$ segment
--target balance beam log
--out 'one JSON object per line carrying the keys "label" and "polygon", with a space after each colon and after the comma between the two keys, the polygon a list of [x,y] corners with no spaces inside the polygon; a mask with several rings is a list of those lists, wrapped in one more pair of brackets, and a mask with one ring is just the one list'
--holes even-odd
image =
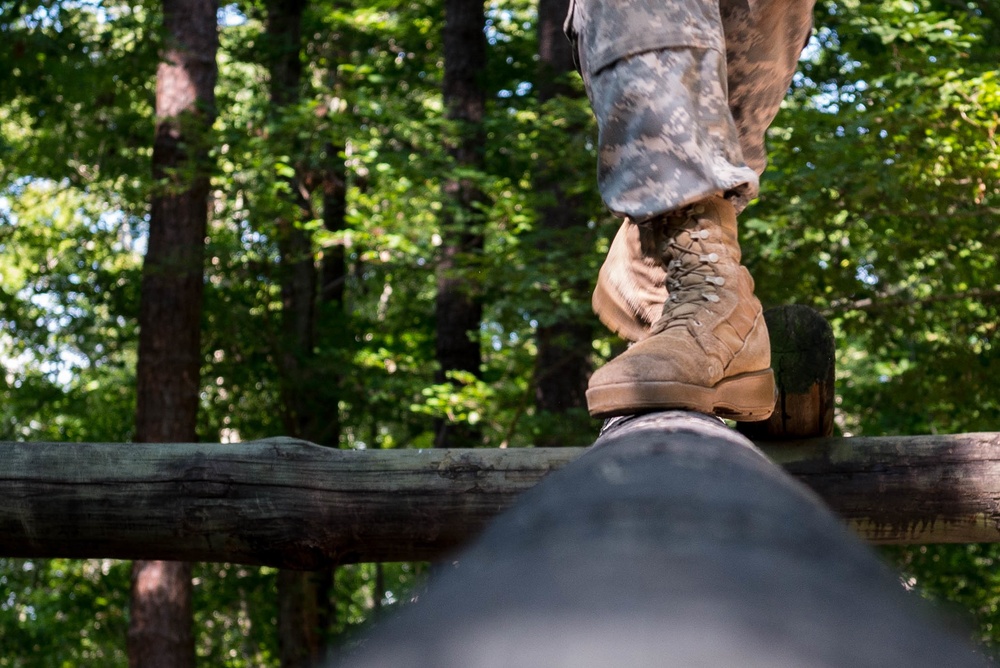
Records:
{"label": "balance beam log", "polygon": [[585,454],[526,493],[469,548],[440,570],[417,600],[364,640],[358,653],[338,664],[352,668],[397,667],[472,668],[530,666],[602,667],[607,666],[899,666],[932,668],[987,665],[960,634],[938,619],[882,565],[871,549],[843,526],[814,493],[773,464],[745,438],[710,418],[666,411],[619,422]]}

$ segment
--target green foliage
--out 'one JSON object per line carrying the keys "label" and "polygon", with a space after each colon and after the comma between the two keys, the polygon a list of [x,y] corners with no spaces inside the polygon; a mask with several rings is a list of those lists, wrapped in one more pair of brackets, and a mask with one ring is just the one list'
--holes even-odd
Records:
{"label": "green foliage", "polygon": [[19,560],[0,558],[0,590],[4,597],[0,602],[0,634],[3,638],[3,651],[0,655],[0,666],[15,668],[34,666],[127,666],[123,640],[127,631],[127,611],[130,571],[128,563],[109,560]]}
{"label": "green foliage", "polygon": [[759,249],[754,268],[764,297],[773,302],[807,302],[829,315],[838,333],[842,428],[853,433],[947,432],[986,429],[1000,418],[1000,403],[995,382],[999,359],[994,345],[1000,289],[996,259],[1000,164],[993,134],[999,112],[994,64],[980,58],[986,24],[973,13],[936,10],[932,3],[886,2],[876,5],[828,2],[820,6],[815,53],[805,64],[785,111],[772,130],[774,169],[766,175],[766,187],[747,224]]}
{"label": "green foliage", "polygon": [[995,545],[970,544],[966,545],[936,545],[883,549],[884,554],[894,561],[901,572],[901,579],[907,588],[919,588],[921,593],[952,615],[961,629],[970,621],[975,622],[975,627],[969,634],[986,648],[989,656],[995,660],[999,657],[998,646],[1000,631],[997,627],[1000,610],[1000,578],[996,566],[1000,554]]}
{"label": "green foliage", "polygon": [[[1000,353],[995,345],[1000,299],[997,222],[1000,217],[1000,161],[995,136],[1000,110],[995,69],[997,24],[989,4],[889,1],[878,3],[824,2],[817,9],[817,32],[787,104],[771,131],[772,162],[759,203],[746,214],[752,267],[762,298],[772,303],[805,302],[823,311],[833,323],[838,341],[838,427],[846,434],[948,433],[996,429],[1000,412]],[[994,647],[1000,640],[991,565],[1000,553],[994,545],[904,547],[885,551],[904,573],[906,583],[933,598],[973,612],[978,623],[977,638]]]}
{"label": "green foliage", "polygon": [[428,566],[422,563],[387,563],[383,564],[358,564],[338,568],[335,577],[335,598],[336,606],[333,623],[335,636],[339,639],[333,651],[349,649],[365,629],[384,615],[391,613],[393,607],[411,602],[419,595],[420,584],[427,574]]}

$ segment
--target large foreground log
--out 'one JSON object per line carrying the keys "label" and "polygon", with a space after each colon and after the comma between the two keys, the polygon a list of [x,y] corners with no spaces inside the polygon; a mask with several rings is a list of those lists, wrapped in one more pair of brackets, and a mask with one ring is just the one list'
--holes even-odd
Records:
{"label": "large foreground log", "polygon": [[[238,444],[124,444],[0,443],[0,555],[15,557],[107,557],[223,561],[313,569],[336,563],[433,559],[474,537],[488,521],[546,475],[581,455],[582,448],[366,451],[337,451],[290,438]],[[959,542],[1000,542],[1000,434],[880,438],[819,439],[763,446],[770,457],[819,493],[828,504],[867,539],[881,543]]]}
{"label": "large foreground log", "polygon": [[683,413],[658,413],[621,422],[598,441],[595,448],[521,497],[515,507],[496,521],[471,549],[455,558],[456,567],[441,571],[415,603],[375,633],[346,664],[355,668],[382,666],[447,668],[657,666],[899,666],[932,668],[986,665],[957,633],[947,630],[812,493],[773,464],[745,438],[710,419]]}

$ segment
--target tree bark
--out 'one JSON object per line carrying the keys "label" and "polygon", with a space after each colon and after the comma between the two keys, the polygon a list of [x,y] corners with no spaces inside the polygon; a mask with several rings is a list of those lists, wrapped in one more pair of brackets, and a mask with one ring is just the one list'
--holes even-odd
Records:
{"label": "tree bark", "polygon": [[569,0],[539,0],[538,9],[539,96],[543,102],[557,95],[573,95],[569,88],[560,84],[560,80],[575,69],[571,44],[564,32],[564,24],[570,5]]}
{"label": "tree bark", "polygon": [[332,621],[333,607],[332,602],[333,570],[328,568],[316,571],[296,571],[284,569],[278,571],[277,578],[278,612],[278,636],[281,665],[308,668],[316,666],[323,659],[329,640],[329,631]]}
{"label": "tree bark", "polygon": [[[461,371],[480,376],[481,353],[478,333],[482,316],[482,307],[474,268],[475,258],[482,250],[484,220],[479,208],[484,196],[472,179],[456,176],[447,179],[443,189],[448,200],[442,222],[442,241],[437,269],[436,326],[436,358],[439,364],[438,382],[446,382],[448,371]],[[486,64],[485,18],[483,0],[446,0],[443,36],[444,60],[443,97],[447,118],[455,122],[457,136],[452,138],[449,147],[456,169],[477,170],[483,166],[485,91],[483,81]],[[473,446],[480,438],[479,431],[470,425],[453,423],[441,418],[436,425],[435,446],[440,447]]]}
{"label": "tree bark", "polygon": [[[282,300],[281,323],[282,330],[281,349],[278,356],[281,361],[283,414],[286,434],[301,438],[311,417],[307,406],[313,387],[309,377],[310,361],[315,345],[318,278],[310,233],[300,224],[311,217],[311,206],[305,190],[302,169],[297,167],[295,175],[287,179],[289,204],[275,220],[275,232],[279,249],[279,276]],[[301,52],[301,24],[305,0],[286,2],[271,0],[267,4],[266,52],[268,69],[271,113],[279,126],[283,121],[282,115],[300,102],[302,73]],[[293,135],[280,129],[276,133],[278,140],[286,139],[286,144],[278,148],[300,158],[301,148]]]}
{"label": "tree bark", "polygon": [[[202,560],[313,569],[335,564],[370,561],[414,561],[438,558],[472,538],[486,523],[548,474],[581,456],[582,448],[558,448],[347,451],[321,447],[291,438],[236,444],[141,444],[0,443],[0,554],[12,557],[130,558]],[[775,462],[817,492],[862,537],[874,543],[1000,542],[1000,433],[941,436],[816,439],[800,442],[758,444]]]}
{"label": "tree bark", "polygon": [[[282,300],[282,349],[279,354],[286,431],[289,435],[336,447],[339,440],[338,377],[316,363],[320,300],[325,296],[342,298],[342,292],[320,292],[321,273],[316,261],[311,234],[300,224],[310,218],[311,207],[305,182],[316,180],[299,167],[297,173],[289,182],[292,215],[279,218],[276,222],[280,259],[280,276]],[[327,569],[317,572],[279,571],[277,578],[279,648],[281,668],[309,668],[318,664],[329,638],[328,620],[332,612],[332,572]],[[279,115],[302,102],[302,22],[306,4],[304,0],[284,1],[270,0],[267,4],[267,41],[272,113]],[[328,227],[337,225],[337,209],[324,210],[324,220]],[[343,276],[343,255],[339,266],[329,261],[324,268],[327,280],[338,269]],[[289,152],[302,158],[298,141],[292,140]],[[332,203],[324,193],[324,204]]]}
{"label": "tree bark", "polygon": [[[540,413],[559,417],[541,422],[536,442],[540,446],[557,446],[561,444],[564,430],[552,426],[564,424],[572,411],[586,421],[586,389],[592,369],[591,346],[594,331],[593,316],[589,312],[584,316],[570,314],[556,317],[540,312],[536,335],[537,353],[534,372],[536,405]],[[534,241],[527,245],[541,253],[540,266],[555,266],[563,256],[568,261],[575,261],[568,249],[578,248],[583,252],[581,237],[587,238],[586,216],[582,213],[579,198],[567,195],[563,186],[566,181],[565,166],[557,162],[555,156],[547,156],[538,161],[534,178],[535,192],[547,201],[539,207]],[[541,104],[559,96],[574,97],[573,89],[563,84],[563,80],[574,68],[571,45],[562,29],[569,7],[569,0],[538,0],[538,97]],[[589,298],[590,279],[568,286],[576,295],[575,303],[586,303]]]}
{"label": "tree bark", "polygon": [[350,451],[324,447],[293,439],[271,439],[237,444],[172,444],[168,446],[106,444],[0,443],[0,549],[4,556],[149,557],[259,564],[307,570],[343,563],[428,560],[460,545],[545,474],[580,454],[580,449],[458,449]]}
{"label": "tree bark", "polygon": [[902,666],[923,667],[988,665],[959,634],[932,615],[915,593],[905,591],[896,577],[809,491],[767,460],[750,442],[714,419],[690,413],[656,413],[621,422],[599,439],[592,450],[527,493],[469,549],[453,559],[454,568],[440,571],[414,605],[407,607],[364,640],[358,653],[340,665],[356,668],[391,665],[475,668],[487,666]]}
{"label": "tree bark", "polygon": [[[217,73],[217,2],[205,0],[164,0],[163,7],[166,45],[157,73],[156,106],[156,130],[153,154],[153,176],[160,182],[151,202],[149,237],[142,278],[137,386],[136,442],[194,441],[199,393],[200,341],[204,243],[207,224],[209,184],[208,153],[214,109],[214,89]],[[189,564],[140,561],[133,563],[128,651],[130,666],[183,668],[194,664],[191,600],[191,569]]]}

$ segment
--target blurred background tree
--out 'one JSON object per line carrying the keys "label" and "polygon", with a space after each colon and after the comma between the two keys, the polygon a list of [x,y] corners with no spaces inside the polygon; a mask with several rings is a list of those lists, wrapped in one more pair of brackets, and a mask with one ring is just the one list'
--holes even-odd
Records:
{"label": "blurred background tree", "polygon": [[[342,448],[431,447],[444,427],[452,447],[587,445],[598,429],[579,401],[588,373],[622,347],[589,313],[589,291],[618,222],[604,211],[594,189],[594,121],[553,26],[566,9],[558,0],[507,0],[482,4],[484,60],[475,67],[482,117],[457,116],[446,95],[446,3],[438,0],[318,2],[224,4],[218,12],[216,115],[207,143],[210,179],[197,437],[223,443],[289,433]],[[1000,415],[996,334],[1000,296],[1000,153],[998,149],[1000,12],[990,0],[819,1],[815,32],[784,108],[769,133],[771,160],[761,195],[743,215],[743,250],[765,305],[808,303],[830,318],[838,337],[838,430],[846,436],[996,430]],[[156,70],[164,32],[159,2],[0,2],[0,438],[11,440],[133,441],[141,268],[150,228]],[[197,563],[193,572],[194,646],[199,666],[292,666],[319,646],[348,644],[359,626],[410,597],[427,567],[421,564],[361,564],[279,585],[276,569]],[[0,666],[126,665],[129,565],[109,560],[0,560]],[[975,636],[991,647],[1000,642],[995,545],[887,549],[906,585],[975,615]],[[475,368],[442,364],[437,305],[442,278],[458,278],[456,294],[478,305],[475,326],[447,332],[479,352]],[[290,605],[310,620],[282,624]],[[465,136],[475,139],[468,161],[458,148]],[[475,194],[456,206],[455,183]]]}

